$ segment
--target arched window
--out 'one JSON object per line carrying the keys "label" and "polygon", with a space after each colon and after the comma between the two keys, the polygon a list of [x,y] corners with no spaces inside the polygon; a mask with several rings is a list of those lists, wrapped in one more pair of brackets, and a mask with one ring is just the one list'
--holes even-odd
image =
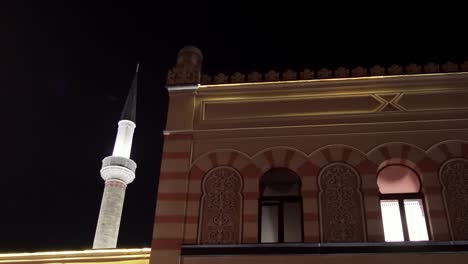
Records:
{"label": "arched window", "polygon": [[303,242],[302,221],[302,199],[300,195],[301,182],[299,177],[291,170],[284,168],[274,168],[265,173],[260,180],[260,192],[261,196],[259,200],[259,236],[261,244],[262,243]]}
{"label": "arched window", "polygon": [[380,170],[377,177],[377,184],[379,188],[381,209],[382,215],[385,238],[386,242],[407,241],[423,241],[429,239],[427,222],[424,203],[424,197],[421,191],[421,184],[418,174],[412,169],[403,165],[389,165]]}

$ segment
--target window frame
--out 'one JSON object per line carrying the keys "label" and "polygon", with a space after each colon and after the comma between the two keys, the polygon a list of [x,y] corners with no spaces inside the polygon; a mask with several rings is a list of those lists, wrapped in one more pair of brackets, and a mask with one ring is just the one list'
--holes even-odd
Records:
{"label": "window frame", "polygon": [[[299,195],[295,196],[261,196],[258,200],[258,244],[266,244],[289,243],[304,243],[304,237],[303,202],[302,196]],[[301,241],[295,242],[284,242],[284,204],[289,202],[290,203],[298,203],[300,207],[301,236]],[[278,242],[262,242],[262,212],[263,206],[278,206]]]}
{"label": "window frame", "polygon": [[404,206],[404,200],[411,199],[421,199],[421,203],[422,203],[425,221],[428,237],[428,241],[432,239],[427,211],[426,203],[425,201],[424,194],[420,191],[417,193],[397,193],[383,194],[379,192],[379,197],[380,207],[382,200],[396,200],[398,201],[400,216],[400,220],[402,225],[403,235],[404,239],[403,242],[414,242],[409,239],[408,225],[407,224],[405,207]]}

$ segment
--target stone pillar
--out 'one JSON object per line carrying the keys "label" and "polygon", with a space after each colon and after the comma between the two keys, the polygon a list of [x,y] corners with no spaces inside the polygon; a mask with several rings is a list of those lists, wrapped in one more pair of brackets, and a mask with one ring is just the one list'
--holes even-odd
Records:
{"label": "stone pillar", "polygon": [[[195,115],[194,111],[195,107],[197,90],[200,82],[202,57],[201,51],[197,47],[188,46],[179,51],[176,64],[169,72],[166,86],[169,93],[169,102],[162,159],[159,180],[157,200],[150,260],[150,264],[174,264],[181,263],[180,256],[180,250],[184,237],[184,232],[187,224],[196,225],[197,219],[190,218],[186,220],[187,215],[194,215],[194,212],[187,212],[187,205],[197,203],[200,195],[190,196],[188,185],[192,151],[194,123]],[[190,243],[195,243],[196,234],[190,234]],[[196,232],[193,228],[189,229]]]}
{"label": "stone pillar", "polygon": [[180,134],[176,135],[166,135],[165,137],[159,182],[156,208],[151,249],[150,264],[154,263],[175,264],[180,263],[180,248],[183,242],[184,231],[186,223],[185,219],[187,204],[193,201],[193,197],[189,197],[187,192],[189,171],[190,167],[190,153],[192,142],[192,135],[188,134]]}

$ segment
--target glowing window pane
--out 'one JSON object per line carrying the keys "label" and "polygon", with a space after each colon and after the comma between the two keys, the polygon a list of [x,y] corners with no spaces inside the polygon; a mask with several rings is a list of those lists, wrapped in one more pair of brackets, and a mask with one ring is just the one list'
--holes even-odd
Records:
{"label": "glowing window pane", "polygon": [[384,229],[385,241],[389,242],[404,241],[404,238],[398,202],[398,200],[381,200],[381,209]]}
{"label": "glowing window pane", "polygon": [[428,235],[426,225],[422,201],[421,199],[404,199],[404,203],[406,218],[408,229],[409,237],[410,241],[421,241],[428,240]]}

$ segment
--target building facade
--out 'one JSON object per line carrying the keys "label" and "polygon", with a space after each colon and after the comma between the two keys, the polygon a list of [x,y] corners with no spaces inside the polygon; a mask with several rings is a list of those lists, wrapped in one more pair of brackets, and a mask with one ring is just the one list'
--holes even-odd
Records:
{"label": "building facade", "polygon": [[201,73],[202,53],[194,47],[186,47],[179,52],[176,65],[169,72],[167,86],[170,98],[158,194],[150,262],[154,264],[243,263],[340,263],[346,262],[415,263],[466,263],[468,259],[468,74],[468,64],[436,64],[362,68],[294,72],[290,70],[282,73],[276,72],[206,76]]}

